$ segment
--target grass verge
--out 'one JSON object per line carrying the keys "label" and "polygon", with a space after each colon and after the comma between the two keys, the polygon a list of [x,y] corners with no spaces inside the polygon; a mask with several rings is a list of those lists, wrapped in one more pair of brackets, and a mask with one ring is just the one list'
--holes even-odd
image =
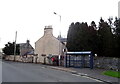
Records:
{"label": "grass verge", "polygon": [[103,75],[112,76],[113,77],[120,78],[120,72],[116,71],[106,71],[102,72]]}

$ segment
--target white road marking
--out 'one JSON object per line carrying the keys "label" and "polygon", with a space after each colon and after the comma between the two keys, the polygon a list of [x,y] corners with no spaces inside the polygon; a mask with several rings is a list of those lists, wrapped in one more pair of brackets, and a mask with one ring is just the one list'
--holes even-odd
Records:
{"label": "white road marking", "polygon": [[80,75],[86,75],[88,74],[81,73],[77,73]]}
{"label": "white road marking", "polygon": [[75,76],[79,76],[81,75],[75,74],[71,74]]}
{"label": "white road marking", "polygon": [[42,67],[40,68],[44,68],[46,67]]}
{"label": "white road marking", "polygon": [[99,80],[86,76],[81,76],[83,77],[91,79],[99,82],[104,82]]}
{"label": "white road marking", "polygon": [[[104,82],[99,80],[86,76],[80,76],[84,73],[80,73],[76,74],[73,74],[71,75],[78,76],[90,79],[94,80],[98,82]],[[85,75],[87,75],[86,73]]]}

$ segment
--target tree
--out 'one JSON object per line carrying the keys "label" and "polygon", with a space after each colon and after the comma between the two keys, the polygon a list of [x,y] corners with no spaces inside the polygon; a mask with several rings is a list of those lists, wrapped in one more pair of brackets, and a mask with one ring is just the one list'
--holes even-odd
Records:
{"label": "tree", "polygon": [[97,33],[94,27],[96,27],[95,22],[93,24],[95,25],[89,26],[88,25],[85,21],[85,24],[83,21],[82,23],[76,22],[75,24],[73,23],[71,24],[68,31],[67,40],[67,45],[68,51],[93,51],[95,53],[96,50],[97,52],[97,48],[96,39],[97,39],[96,35]]}
{"label": "tree", "polygon": [[111,17],[110,16],[108,20],[110,25],[112,25],[112,21],[114,19]]}
{"label": "tree", "polygon": [[[14,48],[15,42],[11,43],[9,41],[6,45],[5,43],[5,46],[2,50],[4,54],[9,55],[14,55]],[[19,44],[16,44],[16,55],[19,55],[20,53]]]}
{"label": "tree", "polygon": [[114,46],[113,42],[113,38],[114,40],[113,35],[111,30],[111,26],[107,24],[109,23],[105,22],[101,17],[99,24],[98,36],[99,40],[99,44],[98,49],[99,47],[99,53],[97,53],[101,56],[113,56],[113,50],[112,52],[113,49],[113,44]]}
{"label": "tree", "polygon": [[120,52],[119,54],[120,46],[120,18],[117,18],[116,16],[114,23],[115,28],[114,41],[115,39],[114,45],[115,47],[114,52],[116,57],[120,57]]}
{"label": "tree", "polygon": [[97,30],[96,24],[93,20],[91,23],[91,25],[95,30]]}
{"label": "tree", "polygon": [[98,44],[99,40],[98,37],[98,33],[97,29],[98,29],[95,22],[93,20],[91,23],[91,26],[89,26],[89,33],[90,37],[88,38],[90,38],[90,42],[88,42],[88,45],[91,45],[92,52],[95,54],[96,53],[98,53]]}
{"label": "tree", "polygon": [[119,36],[120,34],[120,18],[117,18],[116,16],[114,24],[116,31],[115,30],[116,34],[117,35]]}
{"label": "tree", "polygon": [[72,44],[74,44],[73,40],[74,36],[73,37],[74,31],[73,26],[74,28],[74,23],[71,23],[70,27],[69,25],[69,28],[67,36],[67,46],[66,44],[68,51],[74,51],[74,45]]}
{"label": "tree", "polygon": [[[110,18],[109,17],[108,22],[103,20],[101,16],[100,21],[98,27],[94,21],[92,21],[89,27],[86,22],[78,23],[80,22],[72,23],[71,24],[68,31],[67,40],[67,47],[68,51],[91,51],[95,54],[98,54],[98,56],[113,57],[119,57],[120,55],[119,51],[120,49],[120,19],[116,18],[114,22],[114,24],[112,20],[114,19]],[[114,33],[113,31],[114,29]]]}

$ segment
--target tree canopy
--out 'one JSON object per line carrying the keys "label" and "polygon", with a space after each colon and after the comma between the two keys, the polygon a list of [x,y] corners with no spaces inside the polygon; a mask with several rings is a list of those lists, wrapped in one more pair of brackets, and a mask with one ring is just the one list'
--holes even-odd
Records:
{"label": "tree canopy", "polygon": [[[14,48],[15,42],[11,43],[12,42],[7,42],[9,43],[5,44],[5,46],[2,50],[5,55],[14,55],[14,50],[15,46]],[[20,53],[19,44],[16,44],[16,55],[19,55]]]}
{"label": "tree canopy", "polygon": [[67,46],[66,44],[68,51],[91,51],[95,54],[98,54],[98,56],[116,57],[119,57],[120,55],[118,50],[120,50],[120,19],[117,18],[116,17],[114,22],[111,21],[114,19],[110,18],[109,17],[108,22],[103,20],[101,17],[98,25],[96,25],[96,24],[93,20],[89,26],[86,22],[79,23],[81,22],[71,23],[71,26],[70,24],[68,32],[67,37]]}

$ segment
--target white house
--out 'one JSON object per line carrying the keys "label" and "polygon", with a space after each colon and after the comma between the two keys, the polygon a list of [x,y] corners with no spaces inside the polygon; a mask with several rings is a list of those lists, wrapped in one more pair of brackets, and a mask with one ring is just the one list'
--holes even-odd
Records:
{"label": "white house", "polygon": [[61,42],[55,37],[53,35],[53,30],[52,26],[45,26],[44,30],[44,34],[40,39],[35,42],[35,54],[38,54],[38,57],[37,62],[44,63],[45,63],[49,64],[49,60],[48,57],[51,56],[63,56],[64,54],[63,50],[65,49],[65,45]]}

